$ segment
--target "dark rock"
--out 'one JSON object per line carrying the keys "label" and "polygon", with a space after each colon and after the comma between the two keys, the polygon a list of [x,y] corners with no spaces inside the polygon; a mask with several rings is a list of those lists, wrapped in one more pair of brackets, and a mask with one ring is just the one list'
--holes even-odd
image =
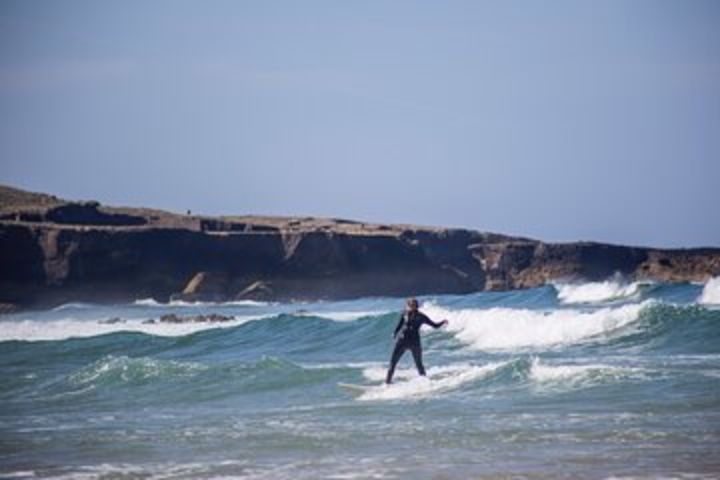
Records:
{"label": "dark rock", "polygon": [[[168,314],[161,316],[158,322],[163,323],[183,324],[186,323],[220,323],[234,320],[234,316],[229,316],[213,313],[212,314],[188,316],[181,316],[174,314]],[[155,321],[147,321],[143,323],[155,323]]]}
{"label": "dark rock", "polygon": [[211,322],[226,322],[231,321],[235,319],[233,316],[229,316],[218,314],[208,314],[210,315],[205,315],[203,319],[198,321]]}
{"label": "dark rock", "polygon": [[[25,307],[54,305],[71,301],[124,302],[141,298],[219,301],[236,299],[269,300],[303,300],[455,293],[535,287],[557,279],[600,280],[619,272],[629,279],[668,281],[701,281],[720,274],[720,248],[666,250],[590,243],[550,244],[531,239],[466,230],[371,224],[331,219],[263,217],[191,217],[153,210],[101,207],[95,203],[66,202],[50,196],[0,186],[0,294],[0,302]],[[165,322],[184,322],[188,320],[170,317]]]}
{"label": "dark rock", "polygon": [[110,324],[125,323],[125,320],[124,320],[119,317],[113,317],[104,320],[100,320],[99,323],[104,324]]}
{"label": "dark rock", "polygon": [[175,314],[165,314],[160,317],[159,322],[164,323],[184,323],[185,320],[181,317]]}

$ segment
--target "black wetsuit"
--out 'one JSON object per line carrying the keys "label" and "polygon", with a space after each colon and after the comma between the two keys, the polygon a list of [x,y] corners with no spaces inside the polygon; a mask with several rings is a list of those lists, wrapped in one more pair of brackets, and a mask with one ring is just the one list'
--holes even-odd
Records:
{"label": "black wetsuit", "polygon": [[418,311],[408,311],[402,315],[396,327],[393,335],[396,341],[386,379],[386,383],[391,383],[396,366],[402,355],[409,349],[412,354],[419,374],[425,376],[425,370],[422,361],[422,350],[419,333],[420,327],[424,324],[429,325],[436,329],[442,326],[442,323],[435,323],[422,313]]}

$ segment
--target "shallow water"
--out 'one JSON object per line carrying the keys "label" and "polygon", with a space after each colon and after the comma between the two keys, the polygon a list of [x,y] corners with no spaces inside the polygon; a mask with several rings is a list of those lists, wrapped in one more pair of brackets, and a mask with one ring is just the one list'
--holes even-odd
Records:
{"label": "shallow water", "polygon": [[[161,305],[147,300],[116,306],[71,304],[49,311],[22,313],[0,317],[0,476],[10,478],[216,478],[280,479],[353,478],[719,478],[720,466],[720,306],[716,305],[718,281],[702,285],[625,284],[618,279],[595,284],[550,286],[523,291],[422,298],[421,309],[435,320],[449,319],[449,329],[422,332],[429,378],[418,377],[407,354],[391,387],[381,385],[402,299],[374,298],[343,302],[291,304],[238,303]],[[235,316],[229,324],[147,324],[142,321],[165,314],[217,313]],[[362,393],[339,388],[338,382],[368,385]],[[119,316],[119,324],[98,323]]]}

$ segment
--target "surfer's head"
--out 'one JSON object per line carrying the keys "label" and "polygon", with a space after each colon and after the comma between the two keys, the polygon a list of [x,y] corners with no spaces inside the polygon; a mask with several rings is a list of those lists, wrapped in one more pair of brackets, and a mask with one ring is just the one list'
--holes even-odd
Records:
{"label": "surfer's head", "polygon": [[406,303],[406,307],[408,311],[414,311],[418,310],[419,306],[419,304],[416,298],[412,297],[408,298]]}

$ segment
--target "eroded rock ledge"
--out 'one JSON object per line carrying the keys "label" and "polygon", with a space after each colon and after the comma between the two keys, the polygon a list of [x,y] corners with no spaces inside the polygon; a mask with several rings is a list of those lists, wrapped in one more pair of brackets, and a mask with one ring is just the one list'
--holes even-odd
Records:
{"label": "eroded rock ledge", "polygon": [[0,303],[9,307],[44,307],[72,301],[124,302],[151,297],[161,302],[176,299],[191,301],[338,299],[365,296],[395,296],[468,292],[536,287],[554,280],[602,280],[618,272],[630,279],[669,281],[701,281],[720,274],[720,248],[688,249],[659,249],[611,245],[588,242],[553,244],[531,239],[460,229],[431,228],[406,225],[381,225],[333,219],[244,216],[212,217],[175,214],[156,210],[105,207],[95,202],[70,202],[50,196],[0,186]]}

